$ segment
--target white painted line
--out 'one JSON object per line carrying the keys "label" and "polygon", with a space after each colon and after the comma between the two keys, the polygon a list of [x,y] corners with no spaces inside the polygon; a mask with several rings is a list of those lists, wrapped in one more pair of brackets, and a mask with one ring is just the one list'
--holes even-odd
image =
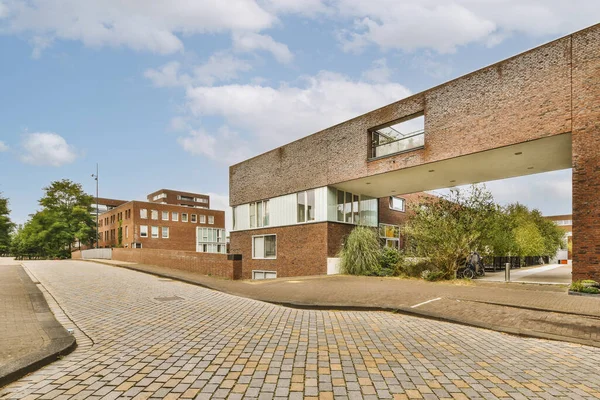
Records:
{"label": "white painted line", "polygon": [[411,308],[415,308],[420,306],[423,305],[427,304],[431,302],[437,301],[443,299],[440,297],[438,298],[432,299],[415,305],[411,306]]}

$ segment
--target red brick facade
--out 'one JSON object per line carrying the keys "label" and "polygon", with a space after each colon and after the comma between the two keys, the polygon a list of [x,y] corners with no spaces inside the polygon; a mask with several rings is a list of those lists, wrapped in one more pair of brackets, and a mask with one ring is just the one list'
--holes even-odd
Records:
{"label": "red brick facade", "polygon": [[[196,251],[196,227],[225,228],[225,218],[224,211],[199,209],[181,206],[135,201],[130,201],[118,207],[99,216],[99,247],[113,247],[118,246],[119,221],[121,221],[123,247],[131,247],[133,243],[141,243],[143,249],[160,249],[190,251]],[[148,226],[148,237],[142,237],[140,233],[140,226]],[[169,227],[169,238],[162,238],[162,227]],[[158,227],[158,238],[152,238],[152,226]],[[140,212],[142,208],[146,210],[147,217],[143,219]],[[157,219],[152,219],[152,210],[158,211]],[[163,220],[163,211],[168,213],[168,220]],[[209,224],[209,216],[214,217],[214,224]],[[173,221],[173,213],[177,213],[178,221]],[[183,214],[187,214],[187,222],[183,222]],[[192,215],[196,216],[196,222],[192,222]],[[200,223],[202,216],[204,216],[204,223]]]}
{"label": "red brick facade", "polygon": [[178,191],[167,189],[162,189],[149,194],[147,197],[148,202],[176,205],[198,208],[203,208],[210,209],[210,199],[208,195],[196,193]]}

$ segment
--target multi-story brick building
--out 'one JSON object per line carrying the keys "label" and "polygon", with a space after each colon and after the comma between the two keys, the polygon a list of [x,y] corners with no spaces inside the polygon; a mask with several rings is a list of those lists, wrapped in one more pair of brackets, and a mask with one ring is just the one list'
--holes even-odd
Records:
{"label": "multi-story brick building", "polygon": [[230,167],[230,204],[233,208],[234,226],[231,235],[230,252],[242,255],[242,274],[243,278],[321,274],[331,270],[343,238],[357,224],[378,227],[379,199],[403,193],[411,193],[569,168],[573,169],[573,279],[600,279],[600,198],[598,194],[600,180],[600,28],[599,24],[331,127]]}
{"label": "multi-story brick building", "polygon": [[[129,201],[99,215],[99,247],[118,247],[190,251],[226,254],[225,218],[224,211],[208,209],[200,206],[192,207],[188,205],[168,204],[157,202]],[[208,195],[192,194],[194,198],[207,199],[202,204],[209,204]],[[173,198],[177,201],[177,195]]]}
{"label": "multi-story brick building", "polygon": [[147,198],[149,202],[184,206],[203,209],[210,209],[210,199],[208,195],[164,189],[162,189],[148,195]]}

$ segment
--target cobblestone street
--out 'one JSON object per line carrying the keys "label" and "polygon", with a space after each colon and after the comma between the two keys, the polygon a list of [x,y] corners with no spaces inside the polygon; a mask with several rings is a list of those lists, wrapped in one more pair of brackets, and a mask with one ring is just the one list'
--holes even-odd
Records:
{"label": "cobblestone street", "polygon": [[0,390],[0,398],[86,399],[145,398],[332,398],[454,398],[458,399],[533,398],[600,398],[600,349],[566,343],[522,338],[481,329],[383,312],[315,311],[290,309],[120,268],[76,261],[25,262],[26,267],[53,297],[66,315],[61,321],[66,328],[75,328],[79,347],[72,354]]}

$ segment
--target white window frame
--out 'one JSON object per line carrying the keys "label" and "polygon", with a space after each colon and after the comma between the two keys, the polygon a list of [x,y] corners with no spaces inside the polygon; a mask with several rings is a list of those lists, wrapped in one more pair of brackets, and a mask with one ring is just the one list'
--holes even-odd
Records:
{"label": "white window frame", "polygon": [[[252,279],[255,280],[277,279],[277,271],[263,270],[252,270]],[[268,278],[264,277],[266,274],[267,273],[275,274],[275,277],[273,278]],[[263,278],[258,278],[254,277],[258,274],[262,274],[263,276]]]}
{"label": "white window frame", "polygon": [[140,237],[144,237],[147,238],[148,236],[148,225],[140,225]]}
{"label": "white window frame", "polygon": [[[164,227],[164,226],[160,228],[161,233],[161,237],[164,239],[168,239],[169,237],[169,227]],[[165,233],[165,228],[166,230],[166,236]]]}
{"label": "white window frame", "polygon": [[199,223],[200,222],[202,224],[206,224],[206,215],[200,215]]}
{"label": "white window frame", "polygon": [[[169,211],[162,211],[161,220],[165,221],[169,221]],[[165,217],[166,215],[166,219]]]}
{"label": "white window frame", "polygon": [[140,209],[140,218],[143,219],[147,219],[147,209],[143,208],[145,209]]}
{"label": "white window frame", "polygon": [[208,218],[208,224],[214,224],[214,216],[209,215]]}
{"label": "white window frame", "polygon": [[159,227],[157,226],[151,226],[151,238],[159,238]]}
{"label": "white window frame", "polygon": [[177,212],[172,212],[172,221],[176,221],[175,222],[179,221],[179,213]]}
{"label": "white window frame", "polygon": [[158,211],[156,210],[151,210],[151,219],[154,220],[158,220]]}
{"label": "white window frame", "polygon": [[197,215],[195,214],[190,214],[190,219],[191,223],[197,223],[198,219],[197,220]]}
{"label": "white window frame", "polygon": [[[389,208],[392,210],[401,212],[405,212],[406,206],[406,200],[403,198],[394,196],[390,196],[389,199]],[[397,208],[393,207],[393,201],[394,199],[403,201],[402,202],[402,209]]]}
{"label": "white window frame", "polygon": [[[278,250],[277,249],[277,234],[265,234],[261,235],[253,235],[252,238],[252,259],[258,259],[273,260],[277,259]],[[263,238],[267,236],[274,236],[275,238],[275,255],[271,257],[265,257],[263,252],[263,257],[256,257],[255,254],[255,248],[254,250],[255,244],[255,238],[263,237],[261,238]],[[263,245],[263,251],[264,249],[264,243]]]}
{"label": "white window frame", "polygon": [[189,220],[188,214],[186,213],[181,213],[181,222],[183,222],[187,223]]}

